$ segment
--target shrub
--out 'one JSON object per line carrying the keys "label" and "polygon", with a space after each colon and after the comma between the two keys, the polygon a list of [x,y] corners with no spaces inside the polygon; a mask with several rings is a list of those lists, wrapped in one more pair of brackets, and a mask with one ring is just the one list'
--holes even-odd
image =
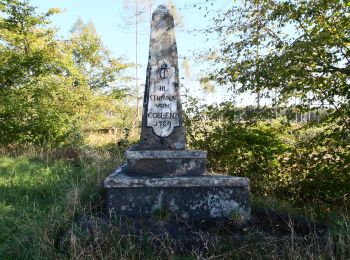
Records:
{"label": "shrub", "polygon": [[302,207],[306,202],[326,210],[334,209],[348,204],[350,185],[350,141],[343,131],[332,124],[321,124],[292,125],[283,117],[276,119],[270,120],[265,117],[270,112],[263,109],[261,112],[247,108],[243,109],[234,107],[232,103],[224,103],[217,106],[199,106],[198,103],[193,103],[186,116],[187,135],[190,146],[195,149],[208,150],[208,169],[211,171],[250,178],[251,184],[251,191],[259,196],[271,195],[291,202]]}

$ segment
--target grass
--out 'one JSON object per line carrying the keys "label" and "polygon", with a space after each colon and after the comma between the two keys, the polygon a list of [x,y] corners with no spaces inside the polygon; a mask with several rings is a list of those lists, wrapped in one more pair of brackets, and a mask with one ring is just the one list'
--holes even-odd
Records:
{"label": "grass", "polygon": [[[187,248],[188,244],[180,244],[168,237],[156,236],[137,236],[130,222],[129,232],[122,232],[116,227],[109,225],[102,230],[98,229],[93,236],[80,228],[77,221],[83,213],[93,215],[103,195],[103,190],[101,184],[106,175],[121,162],[122,151],[112,149],[106,144],[105,148],[80,150],[76,151],[67,150],[48,153],[28,149],[26,153],[17,154],[11,156],[3,154],[0,158],[0,259],[161,259],[268,259],[322,259],[329,258],[350,259],[350,228],[349,211],[345,209],[342,213],[325,213],[328,217],[324,218],[331,229],[333,240],[329,242],[331,246],[335,245],[336,251],[329,255],[324,254],[320,248],[319,242],[314,234],[302,237],[293,235],[282,237],[267,237],[255,230],[246,230],[244,242],[228,238],[218,239],[210,239],[199,232],[200,247]],[[312,211],[296,210],[287,203],[274,199],[253,199],[251,204],[255,207],[262,207],[276,210],[292,215],[302,215],[312,220]],[[63,252],[60,248],[60,238],[65,236],[68,247]],[[98,227],[102,227],[97,217],[89,220]]]}
{"label": "grass", "polygon": [[49,159],[50,156],[39,154],[10,157],[0,157],[0,259],[39,259],[45,256],[59,256],[54,243],[62,229],[66,228],[75,217],[95,201],[100,200],[101,192],[101,184],[104,178],[118,163],[118,159],[106,152],[96,151],[86,151],[79,160]]}

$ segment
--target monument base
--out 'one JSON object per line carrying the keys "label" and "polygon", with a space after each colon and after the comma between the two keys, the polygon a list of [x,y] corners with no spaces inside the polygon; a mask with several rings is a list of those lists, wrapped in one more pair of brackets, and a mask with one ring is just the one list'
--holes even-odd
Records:
{"label": "monument base", "polygon": [[160,178],[154,177],[138,177],[127,175],[127,165],[125,164],[114,171],[104,182],[104,186],[107,190],[107,207],[111,216],[124,216],[134,219],[163,218],[170,219],[196,221],[201,220],[212,219],[233,218],[238,221],[244,222],[250,219],[249,192],[249,179],[245,178],[224,176],[220,175],[211,175],[180,177],[164,177]]}
{"label": "monument base", "polygon": [[148,176],[152,177],[169,176],[196,176],[205,174],[206,170],[206,163],[207,153],[206,151],[190,150],[127,150],[126,152],[127,166],[127,174],[131,176]]}

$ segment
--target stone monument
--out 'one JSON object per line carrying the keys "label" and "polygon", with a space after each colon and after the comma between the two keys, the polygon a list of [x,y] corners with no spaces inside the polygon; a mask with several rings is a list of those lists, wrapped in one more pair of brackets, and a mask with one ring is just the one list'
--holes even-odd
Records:
{"label": "stone monument", "polygon": [[206,172],[206,151],[187,150],[179,88],[178,56],[174,28],[174,19],[167,8],[161,5],[153,12],[148,65],[144,96],[141,137],[140,143],[126,151],[126,164],[122,165],[106,178],[104,185],[107,190],[107,206],[111,216],[124,216],[135,219],[149,219],[160,211],[168,212],[170,218],[188,220],[202,220],[234,217],[244,221],[250,219],[249,194],[249,179],[243,178],[218,175],[211,175]]}

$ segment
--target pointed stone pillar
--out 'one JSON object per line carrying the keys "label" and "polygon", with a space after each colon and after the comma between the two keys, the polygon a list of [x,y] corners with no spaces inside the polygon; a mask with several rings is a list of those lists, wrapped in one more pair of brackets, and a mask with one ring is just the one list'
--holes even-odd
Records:
{"label": "pointed stone pillar", "polygon": [[154,12],[152,18],[151,33],[149,51],[149,59],[148,63],[144,97],[142,121],[141,140],[140,145],[142,150],[184,150],[186,145],[185,130],[183,124],[183,120],[181,103],[179,89],[179,81],[178,58],[177,47],[175,38],[174,21],[173,17],[165,6],[161,5]]}
{"label": "pointed stone pillar", "polygon": [[161,5],[154,11],[152,18],[151,33],[149,48],[149,55],[143,105],[142,124],[140,143],[136,148],[132,148],[126,151],[127,165],[127,174],[134,176],[151,176],[155,177],[168,176],[192,176],[205,174],[206,170],[206,159],[207,155],[206,151],[196,151],[186,150],[186,140],[183,119],[182,107],[180,97],[179,80],[178,57],[174,26],[174,18],[165,6]]}

